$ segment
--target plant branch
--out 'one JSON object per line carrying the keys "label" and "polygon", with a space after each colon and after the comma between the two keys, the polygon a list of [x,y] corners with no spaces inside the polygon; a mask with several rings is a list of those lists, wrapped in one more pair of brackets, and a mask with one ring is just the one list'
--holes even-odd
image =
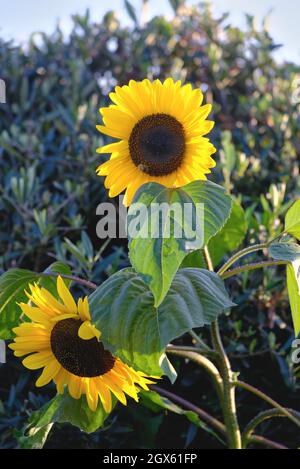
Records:
{"label": "plant branch", "polygon": [[207,268],[210,271],[214,271],[214,269],[210,254],[207,246],[205,246],[203,250],[204,257]]}
{"label": "plant branch", "polygon": [[[290,411],[282,406],[276,401],[257,388],[249,384],[242,381],[236,381],[235,385],[248,391],[252,393],[266,402],[271,406],[280,411],[283,415],[289,419],[299,427],[300,427],[300,418],[296,418]],[[298,412],[297,415],[299,415]]]}
{"label": "plant branch", "polygon": [[219,327],[217,320],[211,324],[211,332],[213,345],[215,350],[218,354],[218,359],[221,376],[223,380],[223,410],[225,423],[228,430],[229,449],[241,449],[241,436],[236,412],[235,393],[235,386],[230,362],[224,348],[220,335]]}
{"label": "plant branch", "polygon": [[[286,418],[287,416],[281,410],[277,409],[271,409],[260,413],[249,422],[244,431],[242,437],[242,445],[244,449],[246,448],[249,441],[257,426],[264,422],[265,421],[272,418]],[[285,409],[292,415],[296,415],[294,416],[299,418],[300,414],[296,412],[291,409]]]}
{"label": "plant branch", "polygon": [[227,271],[222,274],[220,274],[221,278],[224,280],[243,272],[250,271],[266,267],[272,267],[282,265],[287,265],[289,261],[264,261],[262,262],[256,263],[243,265]]}
{"label": "plant branch", "polygon": [[63,278],[68,279],[75,282],[83,285],[91,289],[96,289],[97,287],[98,286],[94,283],[87,280],[83,279],[79,277],[51,272],[45,272],[37,274],[43,277],[55,277],[57,278],[59,276]]}
{"label": "plant branch", "polygon": [[171,400],[181,405],[185,408],[194,412],[205,422],[217,430],[224,435],[226,435],[226,429],[223,423],[222,423],[202,409],[183,398],[179,396],[156,385],[153,385],[149,387],[155,391],[159,394],[170,399]]}
{"label": "plant branch", "polygon": [[208,351],[200,347],[192,346],[179,346],[171,344],[170,343],[167,347],[167,351],[178,350],[178,351],[187,352],[196,352],[199,354],[212,358],[212,359],[217,357],[217,355],[215,351],[211,350]]}
{"label": "plant branch", "polygon": [[[150,389],[156,392],[160,395],[169,399],[173,402],[176,403],[186,409],[195,412],[200,418],[200,419],[211,427],[218,431],[223,435],[226,436],[226,428],[224,424],[201,408],[195,405],[189,401],[181,397],[174,393],[164,389],[156,385],[151,385]],[[263,437],[255,435],[252,435],[249,440],[251,442],[266,446],[275,449],[289,449],[285,447],[285,446]]]}
{"label": "plant branch", "polygon": [[177,356],[188,359],[194,362],[203,368],[204,368],[211,378],[215,386],[219,399],[223,400],[223,384],[222,379],[218,370],[214,364],[207,358],[194,351],[190,351],[184,350],[175,346],[168,346],[166,352],[172,355]]}
{"label": "plant branch", "polygon": [[208,352],[212,352],[212,349],[196,334],[192,329],[189,333],[194,340],[205,350]]}
{"label": "plant branch", "polygon": [[[218,362],[223,385],[222,388],[222,397],[220,400],[222,405],[225,424],[226,425],[228,444],[231,449],[241,449],[241,435],[236,412],[235,395],[235,387],[233,378],[233,374],[231,370],[231,365],[222,342],[219,329],[218,321],[216,319],[211,326],[211,334],[213,346],[218,355]],[[205,246],[204,251],[204,255],[208,270],[214,271],[212,262],[208,247]]]}
{"label": "plant branch", "polygon": [[249,443],[255,443],[266,446],[272,449],[281,450],[288,450],[289,448],[279,443],[273,441],[267,438],[261,436],[255,435],[251,436]]}
{"label": "plant branch", "polygon": [[228,260],[227,260],[217,273],[221,276],[228,270],[231,265],[244,256],[257,251],[262,250],[268,247],[269,243],[264,243],[262,244],[258,244],[250,246],[240,251],[239,251],[235,254]]}

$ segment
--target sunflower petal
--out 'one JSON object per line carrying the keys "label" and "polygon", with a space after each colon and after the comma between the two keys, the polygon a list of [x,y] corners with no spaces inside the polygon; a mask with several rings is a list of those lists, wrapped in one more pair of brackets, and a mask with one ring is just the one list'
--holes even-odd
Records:
{"label": "sunflower petal", "polygon": [[61,276],[60,275],[57,279],[57,290],[60,297],[63,302],[68,310],[69,313],[77,314],[77,307],[74,299],[66,285]]}

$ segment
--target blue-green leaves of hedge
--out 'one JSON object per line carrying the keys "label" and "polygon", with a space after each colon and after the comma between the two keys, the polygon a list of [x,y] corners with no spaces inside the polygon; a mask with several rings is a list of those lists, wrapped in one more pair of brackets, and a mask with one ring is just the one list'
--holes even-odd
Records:
{"label": "blue-green leaves of hedge", "polygon": [[[155,183],[149,183],[141,187],[137,192],[128,213],[128,227],[136,216],[138,207],[142,204],[147,207],[147,216],[143,218],[139,229],[142,236],[131,237],[130,229],[128,233],[130,259],[133,267],[142,277],[149,287],[153,294],[156,308],[162,303],[177,271],[183,260],[190,252],[202,248],[224,225],[230,214],[232,203],[230,196],[226,194],[224,188],[208,181],[195,181],[185,186],[177,189],[170,189]],[[164,206],[164,217],[159,222],[159,235],[154,238],[152,222],[157,223],[157,213],[153,209],[155,203],[158,208]],[[200,217],[199,204],[203,204],[203,209],[201,222],[203,230],[200,237],[198,230],[192,231],[191,226]],[[182,212],[178,214],[173,208],[179,204],[182,208]],[[190,208],[189,217],[184,213],[188,203]],[[182,236],[174,236],[181,229]]]}
{"label": "blue-green leaves of hedge", "polygon": [[132,269],[125,269],[110,277],[94,292],[90,295],[89,300],[92,318],[94,323],[102,332],[101,339],[106,347],[128,364],[149,374],[156,375],[162,375],[161,363],[164,356],[165,349],[169,342],[194,328],[203,326],[212,322],[225,310],[234,305],[229,298],[222,281],[215,273],[202,269],[179,269],[163,302],[156,308],[153,303],[153,296],[147,285],[139,275]]}

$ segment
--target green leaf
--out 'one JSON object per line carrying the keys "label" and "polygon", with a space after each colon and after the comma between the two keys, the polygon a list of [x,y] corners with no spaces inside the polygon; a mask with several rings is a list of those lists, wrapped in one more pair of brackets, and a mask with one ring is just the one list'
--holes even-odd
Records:
{"label": "green leaf", "polygon": [[285,218],[285,231],[299,240],[300,240],[300,200],[299,198],[292,206],[288,211]]}
{"label": "green leaf", "polygon": [[135,24],[136,22],[137,24],[137,17],[135,9],[131,3],[130,4],[129,0],[124,0],[124,5],[127,12],[129,16]]}
{"label": "green leaf", "polygon": [[225,254],[230,252],[239,247],[244,239],[247,232],[247,224],[245,214],[243,209],[238,202],[235,201],[233,204],[231,214],[224,227],[210,240],[208,245],[210,254],[214,265],[217,265],[222,259]]}
{"label": "green leaf", "polygon": [[281,242],[279,243],[272,243],[269,247],[269,254],[272,258],[276,260],[287,261],[293,262],[300,258],[300,247],[298,244],[294,243],[289,243]]}
{"label": "green leaf", "polygon": [[293,262],[287,266],[287,285],[289,297],[290,304],[292,313],[294,328],[296,337],[300,332],[300,260],[298,260]]}
{"label": "green leaf", "polygon": [[223,155],[223,163],[228,174],[229,176],[235,167],[237,159],[237,156],[234,144],[232,142],[232,135],[230,131],[223,131],[222,134],[221,141],[223,149],[222,151]]}
{"label": "green leaf", "polygon": [[181,264],[180,268],[196,267],[197,268],[206,268],[206,263],[203,252],[202,250],[198,250],[190,253],[185,257]]}
{"label": "green leaf", "polygon": [[165,349],[169,342],[196,327],[201,327],[212,322],[225,310],[234,305],[229,298],[222,281],[216,274],[202,269],[181,269],[176,275],[167,296],[158,309],[153,306],[153,296],[143,279],[136,274],[133,269],[125,269],[112,276],[90,295],[89,300],[91,313],[94,323],[101,331],[104,344],[110,351],[132,366],[149,374],[162,375],[161,363],[164,358]]}
{"label": "green leaf", "polygon": [[[194,181],[186,186],[176,189],[170,189],[155,183],[150,183],[142,186],[137,192],[128,214],[128,226],[132,227],[132,223],[136,218],[136,210],[141,206],[146,208],[146,212],[140,221],[140,236],[133,237],[128,229],[130,259],[133,266],[149,286],[155,299],[155,306],[159,306],[163,300],[171,284],[175,274],[187,254],[203,247],[224,225],[230,214],[232,201],[230,196],[226,195],[224,188],[208,181]],[[158,222],[157,215],[160,207],[165,207],[164,218]],[[192,226],[197,218],[204,233],[199,230],[192,231]],[[203,222],[200,217],[199,204],[204,204]],[[158,236],[153,236],[153,225],[159,225]],[[191,208],[189,216],[185,216],[187,207]]]}
{"label": "green leaf", "polygon": [[289,264],[287,266],[287,286],[293,321],[295,333],[296,337],[300,332],[300,245],[293,243],[272,243],[269,249],[270,256],[277,260],[289,261]]}
{"label": "green leaf", "polygon": [[[42,448],[54,423],[69,423],[79,428],[86,433],[90,433],[95,432],[98,428],[102,426],[108,415],[103,408],[99,401],[96,411],[92,411],[88,406],[85,395],[77,400],[73,399],[66,391],[64,395],[57,395],[49,402],[39,410],[32,414],[28,424],[24,430],[24,435],[18,438],[21,448],[26,449],[37,449]],[[115,398],[112,405],[116,404]]]}
{"label": "green leaf", "polygon": [[169,0],[169,2],[175,13],[176,13],[180,6],[184,4],[185,2],[185,0]]}
{"label": "green leaf", "polygon": [[[54,294],[56,294],[56,277],[45,277],[38,273],[22,269],[12,269],[4,273],[0,278],[0,338],[5,340],[12,339],[12,329],[18,324],[21,313],[21,310],[17,303],[29,301],[24,291],[29,289],[29,284],[37,282],[46,288]],[[70,275],[71,271],[68,266],[61,262],[55,262],[44,272],[52,272]],[[66,284],[70,283],[67,279]]]}
{"label": "green leaf", "polygon": [[25,294],[24,290],[28,288],[29,283],[32,283],[38,280],[38,274],[24,269],[12,269],[4,273],[0,278],[0,338],[6,340],[12,338],[12,328],[16,326],[19,321],[21,310],[17,303],[22,302],[27,302],[28,298]]}
{"label": "green leaf", "polygon": [[[47,268],[43,273],[53,273],[71,276],[72,272],[69,266],[64,263],[60,261],[56,261]],[[39,278],[39,284],[50,291],[57,298],[57,276],[43,276]],[[62,278],[69,288],[72,282],[70,279]]]}

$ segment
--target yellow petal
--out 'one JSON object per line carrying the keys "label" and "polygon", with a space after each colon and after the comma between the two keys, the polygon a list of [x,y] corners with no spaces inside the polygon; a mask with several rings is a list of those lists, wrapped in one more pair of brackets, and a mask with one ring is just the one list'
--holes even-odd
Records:
{"label": "yellow petal", "polygon": [[102,154],[109,153],[118,152],[122,150],[124,151],[129,150],[128,147],[128,142],[124,140],[121,140],[121,141],[103,146],[97,149],[97,153]]}
{"label": "yellow petal", "polygon": [[69,392],[71,396],[75,399],[79,399],[81,396],[81,384],[82,378],[72,375],[69,377],[68,386]]}
{"label": "yellow petal", "polygon": [[91,321],[85,321],[80,327],[78,331],[78,335],[81,339],[85,340],[89,340],[94,338],[95,336],[99,342],[101,335],[100,331],[98,331],[96,327],[89,322]]}
{"label": "yellow petal", "polygon": [[60,275],[57,280],[57,290],[60,297],[70,313],[76,314],[77,313],[77,309],[76,304],[73,297]]}
{"label": "yellow petal", "polygon": [[78,312],[80,316],[80,317],[83,321],[88,320],[90,321],[91,319],[89,308],[88,298],[87,297],[83,298],[85,299],[79,298],[78,303]]}
{"label": "yellow petal", "polygon": [[94,411],[97,409],[98,403],[98,394],[97,390],[95,386],[92,378],[91,377],[88,381],[87,385],[86,396],[88,404],[91,410]]}
{"label": "yellow petal", "polygon": [[47,364],[53,359],[53,355],[52,351],[48,351],[50,352],[39,352],[29,356],[25,358],[22,362],[25,367],[31,370],[33,370],[38,369],[43,367]]}
{"label": "yellow petal", "polygon": [[41,324],[49,328],[50,326],[49,320],[49,316],[38,308],[29,305],[21,302],[20,306],[23,312],[27,317],[33,321]]}
{"label": "yellow petal", "polygon": [[112,402],[111,395],[110,391],[103,382],[104,381],[100,380],[97,383],[97,387],[98,393],[100,397],[101,401],[105,411],[108,413],[110,413],[112,409]]}
{"label": "yellow petal", "polygon": [[51,381],[53,380],[60,370],[61,369],[61,365],[59,363],[56,359],[53,359],[50,363],[46,365],[42,373],[36,382],[36,387],[41,387],[46,385]]}
{"label": "yellow petal", "polygon": [[74,318],[75,319],[79,319],[79,318],[78,314],[74,314],[70,313],[71,314],[62,314],[58,316],[52,318],[51,321],[53,323],[57,323],[63,320],[68,319]]}

